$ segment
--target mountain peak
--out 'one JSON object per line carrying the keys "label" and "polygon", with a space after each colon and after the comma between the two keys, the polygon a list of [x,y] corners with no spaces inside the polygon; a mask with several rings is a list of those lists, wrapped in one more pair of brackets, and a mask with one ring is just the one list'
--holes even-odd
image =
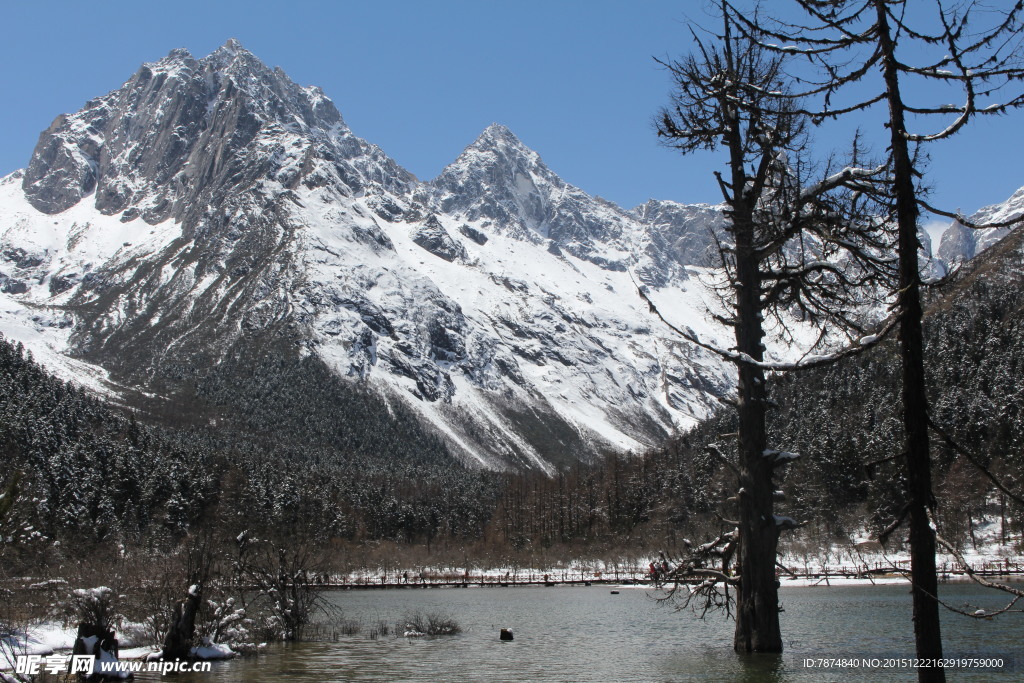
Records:
{"label": "mountain peak", "polygon": [[[286,185],[312,170],[313,161],[291,158],[309,144],[335,147],[326,153],[335,162],[345,160],[353,165],[343,173],[346,192],[355,192],[372,178],[405,179],[409,176],[382,153],[352,137],[335,105],[319,89],[298,87],[281,69],[271,69],[233,37],[212,53],[197,60],[186,50],[178,48],[157,62],[144,64],[125,84],[75,114],[62,117],[40,137],[22,184],[32,206],[46,213],[60,213],[93,194],[96,208],[107,215],[130,210],[150,222],[160,222],[170,216],[182,219],[195,193],[207,192],[213,183],[252,183],[262,174]],[[248,161],[256,153],[270,165],[261,169]],[[276,152],[268,156],[261,154],[271,142]]]}
{"label": "mountain peak", "polygon": [[495,122],[486,127],[479,137],[481,139],[502,139],[516,142],[522,144],[516,135],[506,126],[499,123]]}
{"label": "mountain peak", "polygon": [[216,71],[235,72],[241,70],[257,73],[267,72],[269,74],[272,70],[254,54],[243,47],[237,39],[229,38],[224,44],[211,53],[201,61],[209,65]]}
{"label": "mountain peak", "polygon": [[[942,234],[936,255],[947,264],[957,264],[970,260],[1006,236],[1010,231],[1010,227],[973,229],[968,228],[957,221],[953,221]],[[1007,200],[998,204],[989,205],[982,208],[969,217],[969,223],[982,225],[1004,223],[1024,215],[1024,187],[1021,187]]]}
{"label": "mountain peak", "polygon": [[492,123],[450,164],[442,172],[434,181],[441,181],[444,177],[454,174],[461,175],[472,169],[479,171],[498,168],[517,169],[522,173],[533,172],[545,177],[555,178],[553,173],[546,167],[539,154],[527,146],[507,127],[498,123]]}
{"label": "mountain peak", "polygon": [[[524,224],[535,227],[543,220],[545,202],[542,198],[550,187],[560,187],[564,184],[543,162],[538,154],[529,148],[507,127],[498,123],[492,123],[450,164],[430,183],[441,198],[443,212],[458,212],[458,208],[465,210],[468,215],[485,217],[500,223]],[[487,207],[475,206],[482,200]],[[543,193],[539,189],[540,185],[546,188]]]}
{"label": "mountain peak", "polygon": [[237,54],[241,52],[248,52],[237,39],[232,37],[227,40],[224,45],[219,48],[216,52],[221,51],[232,54]]}
{"label": "mountain peak", "polygon": [[171,50],[165,59],[172,60],[184,60],[193,59],[193,56],[189,50],[185,48],[179,47]]}
{"label": "mountain peak", "polygon": [[536,155],[536,153],[525,145],[508,127],[499,123],[492,123],[485,129],[467,149],[472,150],[490,150],[503,149],[517,152],[519,154]]}

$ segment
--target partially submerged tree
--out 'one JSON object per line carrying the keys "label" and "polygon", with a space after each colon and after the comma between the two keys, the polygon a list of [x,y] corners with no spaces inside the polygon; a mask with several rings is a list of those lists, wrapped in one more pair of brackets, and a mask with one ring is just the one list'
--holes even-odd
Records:
{"label": "partially submerged tree", "polygon": [[[902,512],[887,531],[891,532],[905,521],[909,526],[915,638],[919,659],[942,658],[935,552],[936,542],[929,434],[930,421],[925,381],[918,227],[922,208],[946,216],[954,215],[926,204],[920,182],[924,165],[917,146],[951,137],[978,116],[999,114],[1024,105],[1019,83],[1024,77],[1021,53],[1023,3],[1018,0],[1002,8],[971,1],[940,0],[912,7],[904,0],[793,0],[802,17],[795,21],[763,20],[729,4],[726,11],[746,37],[773,54],[801,57],[813,68],[799,72],[806,89],[793,97],[818,99],[805,113],[818,121],[867,110],[878,103],[888,107],[882,122],[888,130],[890,173],[874,194],[888,204],[896,223],[899,276],[897,285],[905,454],[904,470],[906,499]],[[919,680],[944,681],[942,668],[920,668]],[[963,96],[959,104],[944,104],[952,88]],[[941,123],[931,131],[914,131],[915,126],[927,127],[938,116]],[[906,94],[912,91],[930,99],[921,105]],[[839,96],[848,92],[851,100],[835,103]],[[863,85],[870,80],[872,88],[865,96]],[[1016,91],[1001,99],[1011,88]]]}
{"label": "partially submerged tree", "polygon": [[[776,571],[779,530],[798,526],[793,519],[774,513],[776,470],[799,456],[768,446],[765,420],[770,403],[765,373],[818,365],[866,348],[883,335],[867,335],[860,314],[865,292],[884,286],[889,268],[886,226],[861,210],[858,188],[885,169],[859,169],[855,143],[853,165],[832,173],[827,167],[816,182],[810,182],[805,116],[790,96],[780,57],[769,55],[749,40],[735,38],[729,18],[713,44],[695,35],[696,53],[679,61],[662,61],[674,80],[672,103],[658,118],[657,131],[667,144],[686,154],[699,150],[723,150],[727,172],[716,174],[725,204],[725,226],[719,249],[724,280],[717,285],[725,313],[715,317],[734,331],[735,347],[720,349],[688,330],[672,326],[680,335],[734,363],[737,369],[736,415],[737,425],[735,458],[719,453],[737,477],[735,529],[698,548],[669,573],[677,581],[703,579],[696,592],[704,606],[730,607],[730,587],[736,588],[736,625],[734,647],[737,652],[781,652]],[[770,329],[784,342],[796,342],[797,329],[817,331],[817,340],[796,363],[767,362],[765,336]],[[851,345],[846,352],[808,355],[838,337]],[[648,296],[641,291],[654,313],[658,311]]]}
{"label": "partially submerged tree", "polygon": [[163,645],[161,657],[165,660],[182,660],[190,657],[193,647],[197,645],[195,641],[197,617],[203,604],[204,594],[211,576],[214,559],[214,553],[211,543],[211,537],[207,535],[193,541],[184,552],[184,577],[187,587],[182,598],[175,603]]}

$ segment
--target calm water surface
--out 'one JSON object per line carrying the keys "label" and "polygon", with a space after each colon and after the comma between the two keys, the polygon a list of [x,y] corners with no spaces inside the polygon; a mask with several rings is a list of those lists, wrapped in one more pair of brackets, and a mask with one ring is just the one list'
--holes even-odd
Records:
{"label": "calm water surface", "polygon": [[[913,657],[909,597],[907,586],[861,586],[782,589],[782,626],[787,652],[780,657],[740,657],[731,652],[732,623],[715,616],[703,622],[686,612],[678,613],[654,603],[647,589],[624,588],[615,596],[607,586],[586,587],[450,588],[334,592],[329,597],[350,617],[368,626],[379,618],[394,624],[406,613],[438,611],[453,616],[464,630],[459,636],[423,638],[348,636],[331,643],[307,643],[274,647],[262,656],[215,663],[213,673],[175,677],[181,683],[249,683],[265,681],[320,683],[331,681],[624,681],[916,681],[912,669],[808,669],[802,664],[805,657]],[[1000,656],[1018,661],[1022,667],[992,671],[956,671],[949,674],[950,681],[1024,681],[1024,614],[1008,614],[990,621],[943,614],[943,632],[947,656]],[[999,597],[969,585],[945,585],[942,596],[952,603],[996,607]],[[513,628],[516,640],[504,643],[498,639],[499,628]]]}

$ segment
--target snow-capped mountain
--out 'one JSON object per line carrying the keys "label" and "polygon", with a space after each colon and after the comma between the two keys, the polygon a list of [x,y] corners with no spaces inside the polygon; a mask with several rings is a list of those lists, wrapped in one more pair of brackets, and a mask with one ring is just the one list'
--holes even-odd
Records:
{"label": "snow-capped mountain", "polygon": [[653,200],[630,212],[566,183],[545,165],[537,153],[525,147],[508,128],[494,123],[418,195],[437,211],[523,241],[544,246],[556,255],[563,252],[611,271],[633,270],[646,285],[661,286],[688,278],[686,266],[707,265],[713,243],[710,230],[721,222],[720,209],[705,205],[689,205]]}
{"label": "snow-capped mountain", "polygon": [[319,357],[337,373],[370,389],[384,411],[396,399],[407,404],[445,439],[455,455],[493,467],[540,467],[592,457],[595,453],[641,449],[702,418],[729,387],[729,369],[713,356],[673,338],[643,307],[635,288],[642,283],[670,318],[728,346],[728,334],[706,320],[700,277],[720,214],[716,208],[652,201],[630,212],[565,183],[506,128],[493,124],[434,180],[422,183],[375,147],[352,134],[334,105],[318,88],[297,86],[279,69],[271,70],[233,40],[202,60],[181,49],[139,69],[122,87],[53,122],[40,138],[28,168],[0,181],[0,330],[59,372],[115,394],[127,388],[156,393],[215,364],[228,353],[260,354],[271,348]]}
{"label": "snow-capped mountain", "polygon": [[[993,228],[971,229],[954,220],[947,229],[942,233],[937,255],[942,261],[951,266],[959,265],[973,258],[996,243],[1008,234],[1011,228]],[[1004,202],[984,207],[969,217],[968,222],[975,225],[995,224],[1002,223],[1024,216],[1024,186]]]}

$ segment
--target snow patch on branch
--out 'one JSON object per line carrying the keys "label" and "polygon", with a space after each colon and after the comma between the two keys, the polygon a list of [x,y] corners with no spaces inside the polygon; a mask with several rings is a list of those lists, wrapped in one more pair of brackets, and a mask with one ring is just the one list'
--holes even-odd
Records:
{"label": "snow patch on branch", "polygon": [[787,516],[773,515],[776,527],[783,529],[795,529],[801,525],[792,518]]}
{"label": "snow patch on branch", "polygon": [[767,449],[762,452],[762,456],[776,464],[790,462],[800,458],[801,454],[797,453],[782,451],[771,449]]}

